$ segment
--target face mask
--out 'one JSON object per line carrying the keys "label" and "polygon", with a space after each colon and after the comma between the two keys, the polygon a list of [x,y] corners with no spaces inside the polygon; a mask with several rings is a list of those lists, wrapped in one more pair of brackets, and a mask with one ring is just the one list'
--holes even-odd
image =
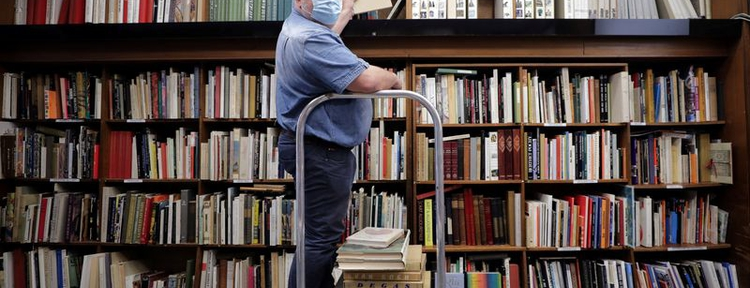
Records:
{"label": "face mask", "polygon": [[322,23],[327,25],[331,25],[335,24],[341,11],[341,5],[340,0],[313,0],[313,8],[311,12],[311,17],[316,20]]}

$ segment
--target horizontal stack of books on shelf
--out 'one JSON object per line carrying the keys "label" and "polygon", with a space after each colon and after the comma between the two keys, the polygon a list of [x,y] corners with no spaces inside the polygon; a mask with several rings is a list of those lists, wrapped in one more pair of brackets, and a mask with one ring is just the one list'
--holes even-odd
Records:
{"label": "horizontal stack of books on shelf", "polygon": [[422,254],[422,245],[408,245],[410,230],[370,227],[366,227],[347,237],[344,243],[337,251],[337,257],[338,269],[343,270],[344,288],[369,287],[384,287],[389,288],[402,287],[429,288],[431,284],[430,271],[425,270],[426,254]]}

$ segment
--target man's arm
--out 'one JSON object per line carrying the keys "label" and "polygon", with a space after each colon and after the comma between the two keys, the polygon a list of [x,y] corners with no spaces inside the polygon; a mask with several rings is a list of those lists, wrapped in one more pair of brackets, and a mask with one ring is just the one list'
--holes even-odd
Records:
{"label": "man's arm", "polygon": [[342,0],[342,9],[340,14],[336,22],[331,29],[333,31],[337,34],[340,35],[343,30],[354,15],[354,10],[353,5],[355,0]]}
{"label": "man's arm", "polygon": [[371,93],[387,89],[402,89],[402,84],[399,78],[393,73],[376,66],[370,65],[367,69],[360,74],[346,89],[352,92],[367,93]]}

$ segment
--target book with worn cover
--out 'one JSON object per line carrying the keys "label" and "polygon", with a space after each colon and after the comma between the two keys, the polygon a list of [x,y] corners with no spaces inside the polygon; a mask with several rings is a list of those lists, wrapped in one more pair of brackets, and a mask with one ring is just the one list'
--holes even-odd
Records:
{"label": "book with worn cover", "polygon": [[361,245],[346,243],[337,250],[338,255],[337,260],[340,269],[345,271],[350,270],[404,270],[406,265],[408,242],[410,232],[407,230],[405,237],[399,238],[389,246],[385,248],[377,248]]}
{"label": "book with worn cover", "polygon": [[350,244],[362,245],[377,248],[386,248],[398,239],[404,236],[404,229],[403,229],[373,227],[366,227],[360,230],[346,238],[347,243]]}

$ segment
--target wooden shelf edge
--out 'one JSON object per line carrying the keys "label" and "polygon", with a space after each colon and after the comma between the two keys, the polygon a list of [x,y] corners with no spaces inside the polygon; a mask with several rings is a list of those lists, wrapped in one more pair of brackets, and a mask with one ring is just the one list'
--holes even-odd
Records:
{"label": "wooden shelf edge", "polygon": [[732,248],[731,244],[725,243],[720,244],[696,244],[674,245],[663,246],[653,247],[637,247],[633,248],[634,252],[638,253],[657,252],[687,252],[694,251],[717,250],[730,249]]}
{"label": "wooden shelf edge", "polygon": [[675,183],[673,184],[646,184],[628,185],[635,189],[644,190],[649,190],[664,189],[668,190],[675,189],[682,189],[705,188],[712,188],[721,187],[725,185],[721,183]]}
{"label": "wooden shelf edge", "polygon": [[[445,245],[445,251],[454,253],[457,252],[522,252],[526,250],[526,247],[521,247],[505,245],[483,245],[479,246],[459,245]],[[423,247],[423,252],[428,253],[434,253],[438,250],[436,246],[431,246],[429,247]]]}
{"label": "wooden shelf edge", "polygon": [[[487,185],[508,184],[522,184],[524,180],[444,180],[444,185]],[[414,184],[419,185],[435,185],[435,180],[429,180],[427,181],[415,181]]]}

